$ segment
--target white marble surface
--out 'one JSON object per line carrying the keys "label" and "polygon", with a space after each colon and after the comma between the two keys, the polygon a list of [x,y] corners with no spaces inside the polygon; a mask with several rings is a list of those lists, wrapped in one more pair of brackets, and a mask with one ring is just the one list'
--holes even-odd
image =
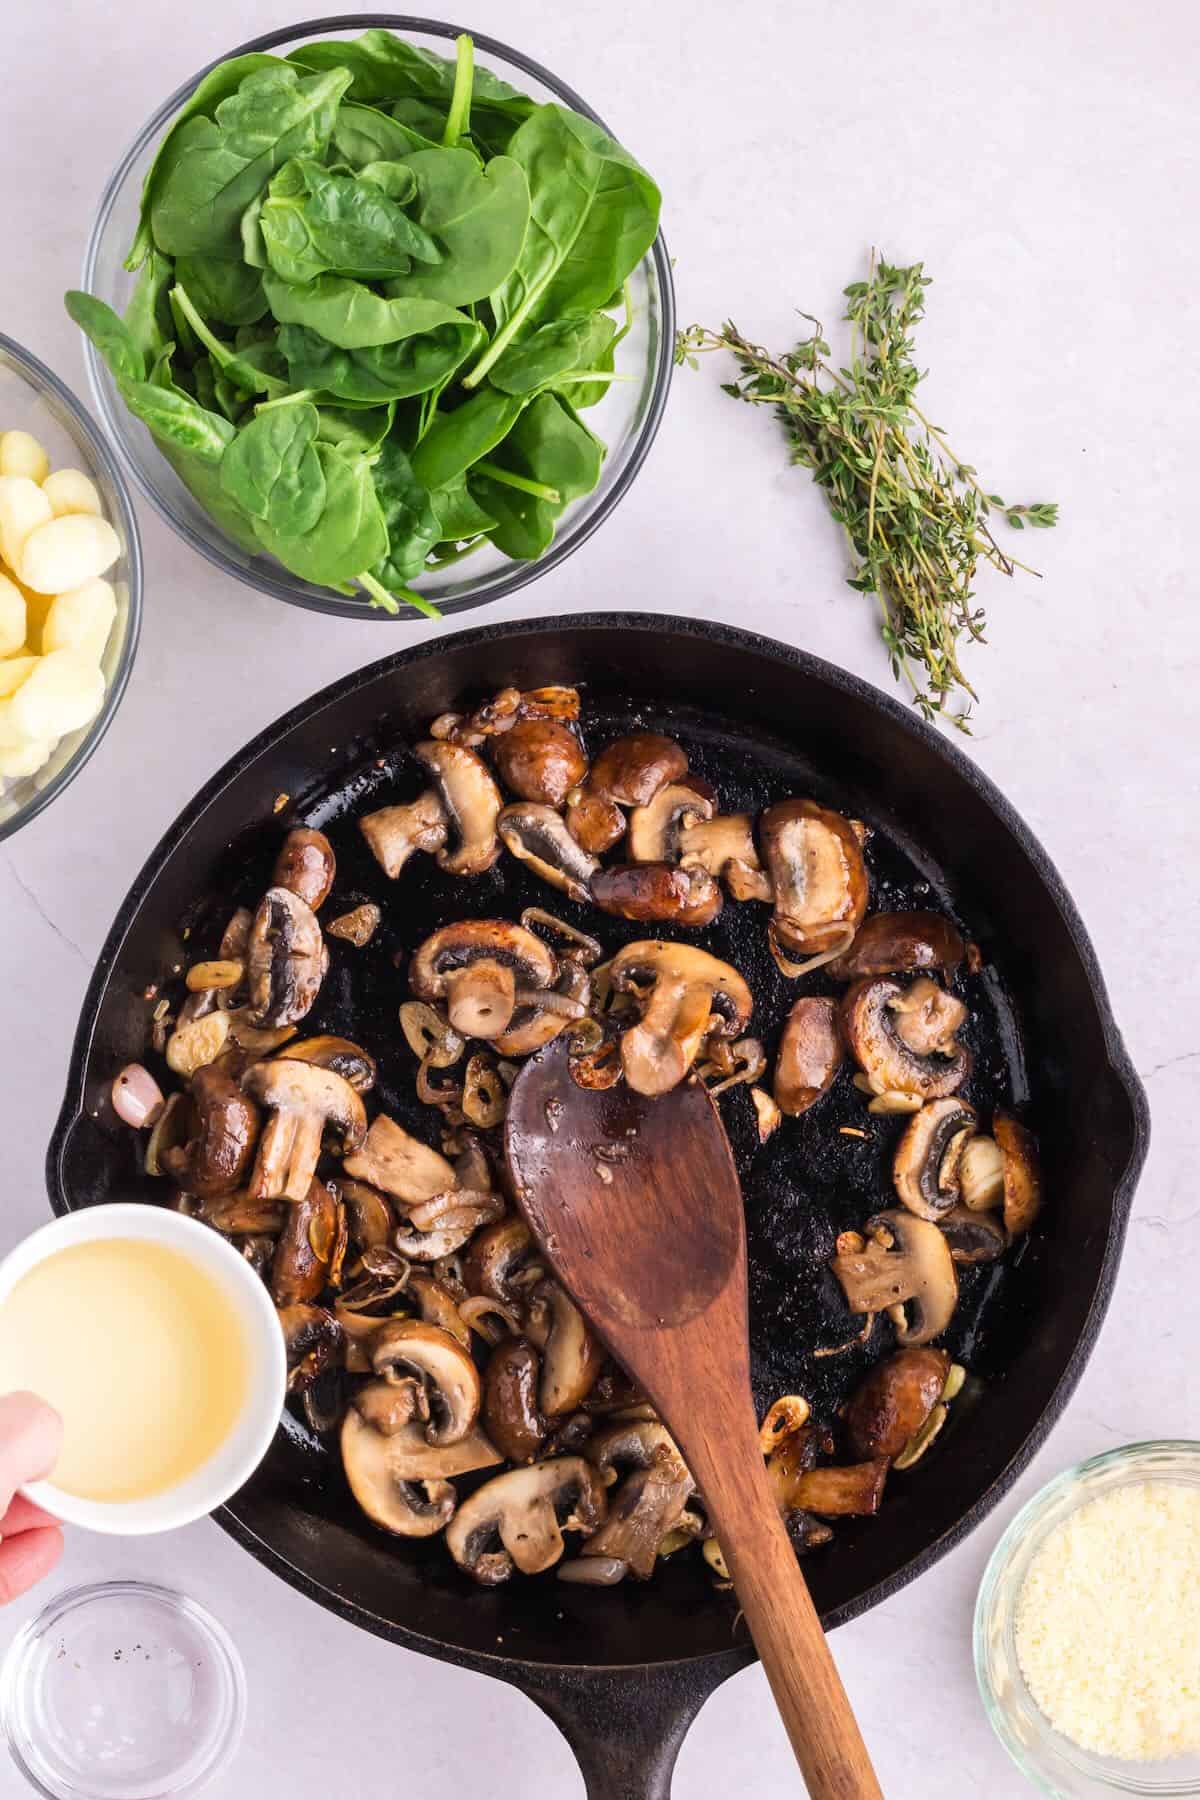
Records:
{"label": "white marble surface", "polygon": [[[1197,256],[1195,107],[1199,13],[1183,0],[1134,9],[1116,0],[936,0],[727,6],[714,0],[661,0],[653,7],[495,0],[479,23],[533,51],[587,94],[662,181],[682,318],[736,319],[772,343],[789,335],[793,303],[830,316],[872,241],[897,261],[922,256],[936,279],[921,347],[933,412],[992,482],[1022,498],[1057,497],[1063,528],[1035,539],[1044,582],[987,580],[991,645],[969,664],[983,695],[971,751],[1037,830],[1076,895],[1108,976],[1118,1019],[1153,1100],[1155,1131],[1113,1312],[1066,1418],[997,1515],[918,1584],[833,1639],[890,1800],[1014,1800],[1024,1789],[983,1720],[970,1670],[969,1625],[977,1578],[1003,1524],[1041,1482],[1072,1459],[1147,1435],[1200,1435],[1194,1374],[1200,1339],[1190,1262],[1200,1249],[1194,1135],[1200,1076],[1195,969],[1198,625],[1193,528]],[[0,849],[0,1103],[7,1149],[0,1251],[45,1217],[42,1160],[93,955],[135,870],[182,803],[249,734],[315,688],[429,629],[315,619],[217,578],[141,506],[147,568],[146,627],[129,695],[94,763],[49,813]],[[250,1728],[223,1795],[430,1792],[478,1783],[511,1800],[582,1792],[565,1744],[532,1705],[500,1686],[390,1647],[315,1610],[205,1522],[166,1540],[129,1545],[73,1534],[54,1586],[129,1573],[175,1582],[211,1605],[239,1639],[251,1683]],[[785,467],[769,425],[734,413],[712,369],[678,378],[661,437],[637,486],[610,524],[571,563],[485,618],[632,606],[737,620],[889,683],[867,603],[842,586],[841,548],[806,477]],[[184,8],[11,0],[6,13],[0,221],[5,252],[3,325],[83,391],[81,350],[58,297],[77,277],[85,234],[104,176],[161,94],[250,31],[293,18],[281,0]],[[799,1784],[758,1669],[733,1679],[707,1706],[681,1753],[679,1800],[789,1796]],[[0,1620],[0,1648],[40,1597]]]}

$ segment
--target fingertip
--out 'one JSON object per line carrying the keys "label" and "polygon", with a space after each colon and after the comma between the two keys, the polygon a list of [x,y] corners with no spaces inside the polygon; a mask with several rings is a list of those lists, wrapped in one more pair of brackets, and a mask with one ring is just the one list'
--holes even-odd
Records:
{"label": "fingertip", "polygon": [[65,1547],[61,1527],[53,1525],[29,1530],[0,1543],[0,1604],[6,1604],[18,1598],[51,1572],[58,1563]]}
{"label": "fingertip", "polygon": [[0,1397],[0,1487],[12,1490],[28,1482],[45,1478],[52,1472],[62,1447],[63,1423],[60,1415],[39,1396],[28,1392],[14,1392]]}

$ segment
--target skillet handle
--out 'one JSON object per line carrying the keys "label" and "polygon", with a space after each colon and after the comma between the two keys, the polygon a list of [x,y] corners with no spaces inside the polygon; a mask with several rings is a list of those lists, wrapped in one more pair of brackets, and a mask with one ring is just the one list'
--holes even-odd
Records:
{"label": "skillet handle", "polygon": [[706,1662],[641,1669],[541,1669],[525,1666],[518,1675],[507,1677],[548,1715],[566,1737],[583,1775],[587,1800],[670,1800],[673,1771],[682,1742],[705,1700],[733,1670],[727,1657]]}

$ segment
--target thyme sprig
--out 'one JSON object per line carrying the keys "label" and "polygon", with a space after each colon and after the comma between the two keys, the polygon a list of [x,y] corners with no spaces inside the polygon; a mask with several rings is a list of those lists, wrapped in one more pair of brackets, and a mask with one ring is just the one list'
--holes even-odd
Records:
{"label": "thyme sprig", "polygon": [[1009,577],[1019,568],[1037,574],[1000,548],[991,531],[992,514],[1000,514],[1011,529],[1047,528],[1058,522],[1055,503],[1012,504],[980,485],[976,469],[959,458],[913,398],[923,373],[914,362],[913,330],[924,314],[924,290],[931,284],[920,263],[898,268],[872,255],[867,278],[845,288],[851,344],[848,366],[835,366],[820,321],[802,312],[813,331],[779,357],[748,340],[730,321],[718,332],[697,325],[678,332],[675,361],[697,367],[700,354],[721,350],[733,353],[740,378],[723,386],[732,397],[775,409],[787,432],[792,461],[810,469],[849,541],[854,560],[851,588],[878,596],[882,634],[896,680],[907,679],[921,713],[969,730],[970,702],[978,697],[958,662],[961,643],[984,638],[985,612],[974,603],[973,582],[981,559]]}

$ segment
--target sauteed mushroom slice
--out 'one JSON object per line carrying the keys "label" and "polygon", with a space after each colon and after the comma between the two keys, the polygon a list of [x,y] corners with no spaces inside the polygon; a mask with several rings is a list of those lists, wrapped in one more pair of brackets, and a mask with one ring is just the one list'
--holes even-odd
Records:
{"label": "sauteed mushroom slice", "polygon": [[253,1196],[301,1201],[307,1197],[327,1131],[337,1135],[343,1153],[357,1151],[366,1136],[366,1120],[361,1097],[341,1075],[309,1063],[279,1058],[253,1065],[242,1078],[243,1089],[271,1113],[259,1140],[258,1151],[249,1186]]}
{"label": "sauteed mushroom slice", "polygon": [[625,831],[626,823],[620,807],[645,807],[666,784],[677,781],[687,772],[688,758],[676,742],[658,733],[637,733],[615,740],[598,755],[584,784],[568,796],[567,823],[573,837],[585,849],[597,855],[613,847]]}
{"label": "sauteed mushroom slice", "polygon": [[532,996],[528,1004],[516,1006],[513,1016],[504,1032],[493,1041],[493,1048],[503,1058],[521,1057],[530,1054],[552,1039],[561,1031],[584,1017],[591,992],[591,981],[585,969],[575,962],[563,960],[555,985]]}
{"label": "sauteed mushroom slice", "polygon": [[202,1200],[235,1191],[242,1183],[254,1153],[260,1125],[259,1109],[231,1078],[212,1064],[199,1068],[191,1079],[189,1097],[191,1130],[183,1146],[163,1151],[161,1162],[178,1184]]}
{"label": "sauteed mushroom slice", "polygon": [[278,1316],[285,1340],[289,1392],[301,1392],[340,1359],[344,1339],[341,1325],[327,1309],[309,1304],[294,1304],[278,1308]]}
{"label": "sauteed mushroom slice", "polygon": [[828,965],[828,973],[838,981],[905,972],[940,971],[945,979],[951,979],[965,952],[961,935],[946,916],[924,909],[900,913],[876,912],[865,919],[848,951]]}
{"label": "sauteed mushroom slice", "polygon": [[839,1250],[829,1265],[843,1288],[850,1311],[860,1313],[888,1311],[896,1326],[897,1342],[903,1347],[924,1345],[947,1327],[957,1302],[958,1282],[946,1238],[935,1224],[898,1209],[875,1215],[865,1226],[868,1241],[862,1250]]}
{"label": "sauteed mushroom slice", "polygon": [[530,1287],[540,1281],[544,1273],[540,1252],[523,1220],[513,1215],[484,1229],[472,1241],[463,1265],[463,1279],[470,1294],[487,1296],[510,1306],[519,1306],[527,1296]]}
{"label": "sauteed mushroom slice", "polygon": [[270,1280],[272,1296],[279,1307],[315,1301],[326,1285],[344,1227],[344,1219],[334,1195],[324,1183],[314,1179],[305,1198],[288,1204],[282,1230],[275,1247]]}
{"label": "sauteed mushroom slice", "polygon": [[872,1368],[853,1394],[845,1413],[846,1440],[850,1454],[860,1459],[895,1458],[924,1423],[939,1400],[950,1366],[950,1357],[945,1351],[926,1348],[909,1348],[897,1352]]}
{"label": "sauteed mushroom slice", "polygon": [[666,1428],[656,1421],[616,1425],[593,1437],[585,1453],[602,1477],[615,1481],[619,1469],[630,1469],[611,1495],[606,1520],[582,1548],[582,1557],[618,1559],[639,1580],[652,1576],[662,1540],[676,1526],[694,1489],[692,1478]]}
{"label": "sauteed mushroom slice", "polygon": [[599,866],[595,858],[582,848],[571,835],[560,813],[551,806],[524,801],[506,806],[499,815],[497,827],[501,840],[510,853],[523,862],[539,877],[581,904],[588,899],[589,883]]}
{"label": "sauteed mushroom slice", "polygon": [[288,1044],[288,1060],[306,1062],[339,1074],[360,1094],[368,1092],[375,1086],[377,1066],[373,1057],[353,1041],[334,1035],[323,1034]]}
{"label": "sauteed mushroom slice", "polygon": [[802,996],[793,1004],[784,1027],[773,1080],[774,1099],[780,1110],[789,1116],[798,1116],[814,1105],[833,1084],[841,1067],[844,1055],[836,1002],[828,997]]}
{"label": "sauteed mushroom slice", "polygon": [[563,1457],[510,1471],[495,1477],[462,1502],[446,1533],[446,1542],[457,1565],[482,1585],[496,1585],[510,1578],[515,1568],[526,1574],[537,1574],[559,1562],[564,1548],[563,1531],[593,1532],[604,1519],[605,1499],[602,1483],[582,1457]]}
{"label": "sauteed mushroom slice", "polygon": [[755,842],[752,816],[748,813],[682,819],[678,839],[679,860],[684,867],[700,865],[714,876],[723,878],[733,897],[738,900],[755,899],[769,901],[773,899],[773,889],[769,875],[762,868]]}
{"label": "sauteed mushroom slice", "polygon": [[499,1194],[459,1187],[410,1209],[410,1228],[397,1230],[393,1235],[393,1246],[406,1258],[424,1263],[435,1263],[461,1249],[480,1228],[496,1220],[503,1214],[505,1202]]}
{"label": "sauteed mushroom slice", "polygon": [[1004,1166],[1002,1153],[994,1138],[980,1133],[969,1138],[962,1150],[959,1167],[961,1192],[964,1205],[972,1211],[986,1211],[1002,1206],[1004,1195]]}
{"label": "sauteed mushroom slice", "polygon": [[571,790],[583,782],[588,768],[587,760],[577,738],[566,726],[551,718],[530,717],[518,720],[508,731],[496,739],[493,753],[497,768],[504,783],[520,800],[561,808]]}
{"label": "sauteed mushroom slice", "polygon": [[412,1269],[408,1277],[406,1292],[416,1301],[419,1315],[426,1323],[440,1327],[465,1349],[470,1349],[470,1330],[460,1315],[453,1296],[441,1280],[424,1269]]}
{"label": "sauteed mushroom slice", "polygon": [[360,1147],[344,1157],[343,1167],[352,1180],[364,1182],[409,1205],[427,1201],[457,1186],[457,1177],[451,1164],[435,1150],[407,1132],[386,1115],[381,1114],[372,1123]]}
{"label": "sauteed mushroom slice", "polygon": [[336,859],[332,846],[322,831],[298,826],[287,833],[276,860],[271,885],[288,889],[316,913],[333,887],[336,873]]}
{"label": "sauteed mushroom slice", "polygon": [[358,818],[359,829],[386,875],[392,879],[397,878],[412,856],[418,851],[431,854],[442,850],[447,842],[449,826],[446,810],[437,789],[428,789],[410,803],[382,808]]}
{"label": "sauteed mushroom slice", "polygon": [[598,869],[591,877],[591,899],[604,911],[629,920],[646,923],[670,923],[696,928],[710,924],[720,911],[724,900],[721,889],[714,877],[700,866],[683,868],[666,861],[638,861]]}
{"label": "sauteed mushroom slice", "polygon": [[971,1053],[954,1035],[966,1012],[963,1005],[923,976],[906,989],[893,978],[877,977],[856,982],[842,999],[840,1016],[844,1035],[875,1096],[906,1094],[925,1100],[945,1097],[957,1091],[971,1070]]}
{"label": "sauteed mushroom slice", "polygon": [[325,929],[327,935],[341,939],[359,948],[366,946],[375,934],[382,920],[382,912],[379,906],[372,902],[364,902],[329,921]]}
{"label": "sauteed mushroom slice", "polygon": [[266,892],[253,918],[247,948],[247,969],[250,1003],[250,1020],[255,1026],[274,1028],[295,1024],[308,1013],[315,1001],[328,966],[328,953],[313,909],[287,888],[276,886]]}
{"label": "sauteed mushroom slice", "polygon": [[[792,798],[768,807],[761,818],[760,836],[776,905],[769,933],[778,964],[788,977],[795,977],[847,951],[866,913],[868,882],[860,841],[848,819],[808,798]],[[796,956],[805,959],[797,964],[790,959]]]}
{"label": "sauteed mushroom slice", "polygon": [[285,1202],[256,1200],[243,1190],[205,1200],[199,1213],[205,1223],[227,1236],[266,1237],[269,1241],[269,1256],[274,1254],[274,1241],[283,1227],[288,1208]]}
{"label": "sauteed mushroom slice", "polygon": [[382,1528],[400,1536],[428,1537],[442,1530],[454,1514],[456,1495],[448,1477],[491,1467],[500,1460],[494,1448],[478,1430],[451,1446],[430,1446],[419,1423],[411,1422],[388,1434],[373,1427],[363,1415],[375,1411],[380,1388],[383,1402],[391,1398],[384,1383],[373,1383],[362,1389],[355,1403],[347,1409],[341,1432],[341,1456],[351,1491],[365,1514]]}
{"label": "sauteed mushroom slice", "polygon": [[448,1332],[436,1325],[411,1319],[395,1319],[383,1323],[370,1342],[370,1361],[375,1374],[392,1386],[409,1387],[415,1397],[414,1416],[423,1422],[427,1442],[438,1447],[462,1442],[474,1426],[480,1411],[481,1387],[478,1371],[468,1351]]}
{"label": "sauteed mushroom slice", "polygon": [[631,862],[677,862],[682,854],[682,835],[686,826],[711,820],[715,809],[715,800],[708,784],[694,778],[687,781],[673,780],[661,788],[651,800],[634,808],[629,815],[627,845]]}
{"label": "sauteed mushroom slice", "polygon": [[974,1108],[954,1097],[927,1102],[911,1119],[900,1137],[893,1160],[893,1177],[898,1198],[912,1212],[921,1218],[939,1220],[955,1206],[960,1194],[959,1166],[963,1148],[977,1121]]}
{"label": "sauteed mushroom slice", "polygon": [[965,1206],[956,1206],[939,1218],[937,1222],[948,1244],[955,1263],[969,1265],[997,1260],[1009,1246],[1010,1238],[1001,1218],[994,1212],[974,1211]]}
{"label": "sauteed mushroom slice", "polygon": [[534,1346],[523,1337],[512,1337],[500,1343],[491,1353],[483,1379],[483,1421],[488,1434],[507,1460],[516,1464],[530,1463],[536,1458],[550,1428],[539,1408],[540,1357]]}
{"label": "sauteed mushroom slice", "polygon": [[388,1243],[395,1225],[395,1216],[385,1196],[369,1184],[352,1179],[339,1180],[338,1188],[347,1216],[351,1237],[361,1250],[384,1246]]}
{"label": "sauteed mushroom slice", "polygon": [[501,919],[476,919],[445,925],[428,937],[414,955],[408,974],[413,993],[423,1001],[445,1000],[450,1023],[461,1035],[486,1040],[496,1038],[505,1030],[519,1001],[525,1005],[551,987],[558,973],[558,961],[543,941],[522,927]]}
{"label": "sauteed mushroom slice", "polygon": [[611,962],[609,972],[613,987],[620,992],[644,993],[645,985],[652,982],[639,1022],[621,1035],[621,1060],[626,1079],[633,1090],[650,1096],[670,1090],[687,1074],[705,1038],[713,1032],[722,1037],[735,1037],[743,1031],[753,1008],[750,989],[734,968],[694,946],[661,941],[638,941],[624,947]]}
{"label": "sauteed mushroom slice", "polygon": [[998,1111],[993,1118],[993,1133],[1003,1158],[1004,1222],[1011,1237],[1018,1237],[1029,1230],[1041,1207],[1042,1187],[1036,1139],[1015,1117],[1005,1111]]}
{"label": "sauteed mushroom slice", "polygon": [[793,1486],[796,1508],[829,1517],[874,1515],[879,1510],[890,1464],[886,1459],[880,1458],[849,1466],[823,1466],[812,1469],[799,1476]]}
{"label": "sauteed mushroom slice", "polygon": [[438,865],[449,873],[467,876],[479,875],[492,866],[500,852],[495,827],[502,803],[500,791],[483,761],[473,750],[453,743],[427,740],[414,746],[414,753],[432,776],[450,828],[452,843],[437,850]]}
{"label": "sauteed mushroom slice", "polygon": [[604,1361],[604,1353],[576,1305],[556,1282],[546,1280],[535,1290],[529,1314],[528,1331],[543,1353],[540,1401],[541,1411],[551,1419],[579,1408],[596,1382]]}

